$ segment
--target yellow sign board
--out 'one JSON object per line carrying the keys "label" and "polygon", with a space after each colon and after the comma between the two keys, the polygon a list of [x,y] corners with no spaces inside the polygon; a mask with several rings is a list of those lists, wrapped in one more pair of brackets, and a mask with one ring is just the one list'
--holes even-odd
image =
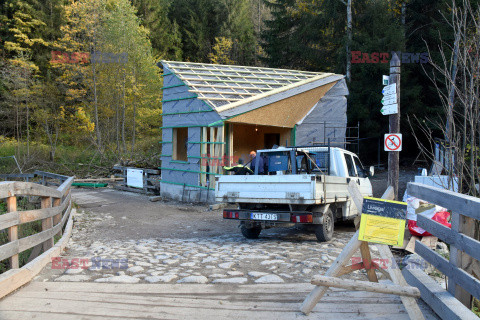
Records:
{"label": "yellow sign board", "polygon": [[359,240],[364,241],[384,244],[398,246],[402,246],[403,244],[405,227],[405,220],[367,214],[362,214],[359,231]]}
{"label": "yellow sign board", "polygon": [[359,231],[359,240],[364,241],[398,246],[402,246],[404,237],[407,204],[403,202],[393,201],[375,198],[365,197],[364,200]]}

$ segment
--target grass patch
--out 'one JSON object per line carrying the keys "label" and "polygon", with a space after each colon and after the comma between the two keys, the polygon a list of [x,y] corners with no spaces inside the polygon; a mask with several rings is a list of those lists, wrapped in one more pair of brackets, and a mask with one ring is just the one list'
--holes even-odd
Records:
{"label": "grass patch", "polygon": [[158,143],[159,138],[150,138],[143,141],[139,141],[136,148],[133,152],[129,151],[122,153],[116,151],[116,145],[106,146],[102,153],[95,149],[93,145],[58,145],[55,154],[52,160],[49,146],[38,142],[31,142],[28,155],[26,143],[17,143],[14,139],[10,139],[0,136],[0,169],[0,173],[18,173],[18,168],[13,158],[1,158],[15,155],[23,172],[32,172],[35,170],[47,171],[70,176],[74,175],[79,178],[98,177],[109,177],[112,173],[112,167],[116,164],[148,168],[158,168],[160,164],[159,154],[161,153],[161,144]]}

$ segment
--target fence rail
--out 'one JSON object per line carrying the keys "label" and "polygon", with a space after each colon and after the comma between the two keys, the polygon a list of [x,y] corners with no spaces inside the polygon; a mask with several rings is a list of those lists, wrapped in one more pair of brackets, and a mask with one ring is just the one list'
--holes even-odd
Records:
{"label": "fence rail", "polygon": [[[19,178],[31,181],[37,179],[37,183],[31,182],[9,181],[0,182],[0,199],[5,199],[6,203],[7,213],[0,215],[0,230],[7,230],[8,238],[8,242],[0,246],[0,260],[9,259],[9,263],[10,269],[17,269],[20,267],[19,262],[19,254],[29,249],[34,248],[38,250],[33,250],[29,260],[33,259],[41,253],[42,249],[44,253],[54,246],[54,238],[56,235],[61,236],[64,227],[70,216],[72,205],[70,191],[74,177],[63,176],[46,172],[37,171],[33,174],[7,175],[2,175],[1,178],[6,179],[17,179]],[[32,210],[22,211],[17,210],[17,197],[26,197],[40,197],[41,208]],[[20,238],[18,232],[20,225],[35,221],[41,221],[41,227],[42,231],[35,234]],[[56,189],[46,185],[59,185]],[[50,179],[56,180],[60,183],[50,181]]]}
{"label": "fence rail", "polygon": [[[477,263],[480,258],[480,242],[472,237],[471,230],[475,220],[480,220],[480,199],[470,196],[446,190],[417,183],[408,183],[407,194],[446,208],[452,210],[452,224],[449,228],[420,214],[417,217],[417,225],[450,245],[450,255],[449,260],[424,245],[420,241],[416,241],[415,252],[445,275],[448,279],[448,292],[440,290],[439,286],[420,270],[404,270],[404,275],[411,285],[416,285],[420,289],[423,299],[435,310],[441,310],[440,316],[444,319],[478,319],[470,310],[471,296],[480,299],[480,281],[463,269],[467,261]],[[468,235],[464,232],[471,233]]]}

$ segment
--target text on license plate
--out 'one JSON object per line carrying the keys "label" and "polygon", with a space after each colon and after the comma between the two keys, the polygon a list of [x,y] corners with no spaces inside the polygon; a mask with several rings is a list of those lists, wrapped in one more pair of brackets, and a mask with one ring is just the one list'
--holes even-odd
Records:
{"label": "text on license plate", "polygon": [[251,213],[251,219],[256,220],[278,220],[278,218],[277,214],[267,213]]}

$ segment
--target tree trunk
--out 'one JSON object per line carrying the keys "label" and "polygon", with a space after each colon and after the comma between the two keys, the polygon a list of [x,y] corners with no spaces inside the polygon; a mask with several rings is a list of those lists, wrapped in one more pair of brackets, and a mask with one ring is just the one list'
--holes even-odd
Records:
{"label": "tree trunk", "polygon": [[346,78],[348,82],[351,80],[351,50],[352,36],[353,38],[352,31],[352,0],[348,0],[347,3],[347,33],[346,54]]}
{"label": "tree trunk", "polygon": [[[94,101],[95,131],[96,131],[97,145],[101,153],[102,148],[101,133],[99,124],[98,107],[97,87],[96,76],[96,61],[93,61],[92,63],[93,81]],[[95,54],[95,49],[94,52]]]}
{"label": "tree trunk", "polygon": [[26,102],[26,122],[27,140],[27,156],[29,159],[30,155],[30,137],[29,120],[29,109],[28,102]]}
{"label": "tree trunk", "polygon": [[125,131],[125,119],[126,109],[125,96],[125,92],[126,72],[124,68],[123,82],[122,95],[122,110],[121,129],[121,133],[122,143],[123,153],[127,152],[126,151]]}
{"label": "tree trunk", "polygon": [[[133,103],[133,114],[132,133],[132,140],[131,151],[133,155],[135,145],[136,133],[136,100],[134,96]],[[134,66],[133,71],[134,75],[134,88],[136,88],[137,81],[136,76],[136,70]]]}

